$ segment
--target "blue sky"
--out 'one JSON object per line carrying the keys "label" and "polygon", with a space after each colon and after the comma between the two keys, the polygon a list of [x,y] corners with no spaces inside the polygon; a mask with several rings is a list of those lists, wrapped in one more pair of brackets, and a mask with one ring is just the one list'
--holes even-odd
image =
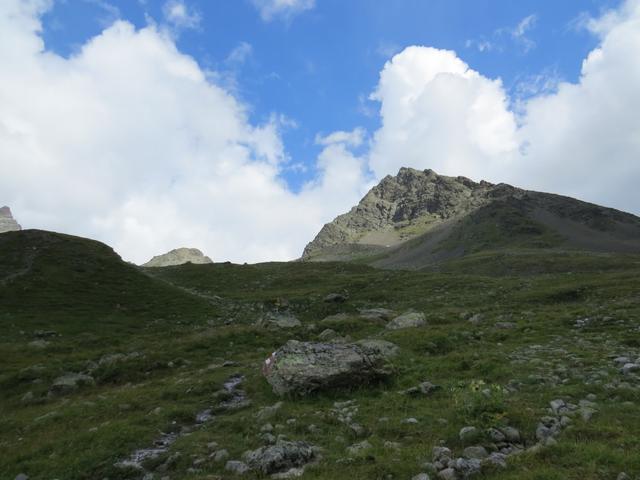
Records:
{"label": "blue sky", "polygon": [[640,214],[640,117],[640,0],[517,0],[340,0],[1,0],[0,11],[0,204],[8,204],[23,227],[59,231],[98,239],[114,247],[125,259],[140,263],[176,247],[197,247],[216,260],[247,262],[295,259],[325,223],[352,208],[377,181],[405,166],[561,194]]}
{"label": "blue sky", "polygon": [[[282,133],[286,148],[294,166],[280,172],[294,191],[315,175],[315,161],[321,149],[314,140],[317,134],[363,127],[370,133],[379,127],[378,103],[369,99],[385,62],[408,45],[422,45],[455,51],[472,68],[491,78],[501,78],[507,91],[516,97],[526,94],[520,87],[536,76],[551,77],[576,82],[583,60],[599,40],[578,26],[580,18],[597,15],[621,3],[613,0],[568,0],[557,2],[534,0],[392,0],[317,0],[311,9],[292,15],[278,15],[265,22],[251,0],[190,0],[184,4],[188,13],[198,18],[194,25],[174,28],[176,43],[181,51],[193,57],[204,68],[225,74],[219,80],[248,105],[253,122],[264,122],[273,113],[282,114],[295,123],[295,127],[284,128]],[[65,56],[70,56],[117,18],[125,19],[141,29],[151,21],[161,24],[168,21],[163,11],[166,1],[96,0],[67,0],[57,2],[44,17],[44,39],[48,48]],[[516,32],[518,25],[530,18],[520,37]],[[235,61],[230,59],[234,51],[239,54]]]}

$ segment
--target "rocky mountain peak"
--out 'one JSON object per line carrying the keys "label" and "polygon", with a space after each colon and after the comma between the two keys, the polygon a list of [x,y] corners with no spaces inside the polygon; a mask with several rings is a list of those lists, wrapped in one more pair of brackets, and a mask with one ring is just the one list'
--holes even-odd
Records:
{"label": "rocky mountain peak", "polygon": [[10,209],[7,205],[0,208],[0,233],[12,231],[17,231],[21,230],[21,227],[13,217]]}
{"label": "rocky mountain peak", "polygon": [[318,235],[305,249],[303,258],[311,257],[317,252],[333,245],[352,244],[381,245],[386,246],[397,244],[425,231],[431,225],[463,214],[485,203],[493,184],[484,181],[477,183],[465,177],[451,177],[439,175],[431,169],[421,170],[403,167],[396,176],[388,175],[367,193],[357,206],[347,213],[338,217],[332,222],[324,226]]}
{"label": "rocky mountain peak", "polygon": [[177,248],[165,254],[155,256],[148,262],[143,265],[145,267],[162,267],[180,265],[188,263],[197,264],[208,264],[213,263],[211,259],[203,254],[199,249],[193,248]]}

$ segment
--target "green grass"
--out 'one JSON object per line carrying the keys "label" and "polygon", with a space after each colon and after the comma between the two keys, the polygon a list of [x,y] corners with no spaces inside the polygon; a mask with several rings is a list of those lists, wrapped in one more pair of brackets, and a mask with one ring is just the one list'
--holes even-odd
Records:
{"label": "green grass", "polygon": [[[509,424],[519,429],[532,445],[536,424],[554,397],[577,401],[592,393],[597,394],[599,411],[588,424],[578,420],[560,436],[558,447],[510,458],[508,470],[484,472],[480,478],[511,479],[613,479],[621,472],[640,475],[640,384],[630,381],[630,388],[606,387],[623,379],[611,363],[611,355],[640,352],[640,265],[638,257],[571,253],[537,254],[535,250],[484,253],[444,265],[439,272],[380,271],[364,265],[333,263],[274,263],[255,265],[196,265],[144,270],[122,262],[108,247],[87,240],[49,234],[24,232],[0,237],[0,478],[11,479],[23,471],[33,479],[138,478],[112,465],[136,449],[150,446],[159,434],[193,424],[196,413],[216,404],[216,393],[232,373],[242,373],[252,406],[244,411],[220,414],[211,422],[176,441],[167,455],[181,453],[166,474],[175,479],[231,478],[220,464],[205,462],[197,472],[188,472],[195,458],[207,458],[207,443],[216,441],[236,460],[247,450],[263,445],[255,412],[278,401],[259,371],[264,358],[289,339],[312,340],[326,327],[355,339],[380,337],[400,345],[400,355],[393,361],[396,373],[388,382],[346,391],[332,391],[305,398],[283,398],[284,405],[270,422],[291,440],[306,440],[324,448],[323,459],[303,477],[313,479],[411,478],[441,440],[458,453],[463,449],[457,431],[469,423],[481,427]],[[96,384],[58,398],[46,396],[52,381],[67,371],[83,371],[108,354],[133,352],[141,355],[93,370]],[[334,402],[355,399],[359,410],[354,419],[366,428],[373,448],[366,456],[345,463],[347,446],[361,440],[330,414]],[[418,329],[388,332],[380,323],[359,318],[356,311],[368,307],[384,307],[400,312],[411,309],[425,312],[428,326]],[[304,326],[292,331],[268,331],[253,325],[264,312],[288,305]],[[430,397],[414,398],[398,393],[426,379],[443,387]],[[39,330],[56,330],[44,349],[30,346]],[[334,291],[350,296],[345,304],[327,304],[323,298]],[[496,393],[488,399],[472,389],[480,379]],[[346,319],[321,322],[324,317],[346,312]],[[466,320],[475,312],[484,318],[477,326]],[[514,329],[495,328],[495,322],[513,322]],[[399,451],[384,447],[386,441],[401,443]],[[420,420],[416,426],[401,423],[408,416]],[[594,319],[578,329],[576,319]],[[510,394],[502,391],[507,385],[519,387]],[[33,400],[21,400],[30,391]]]}

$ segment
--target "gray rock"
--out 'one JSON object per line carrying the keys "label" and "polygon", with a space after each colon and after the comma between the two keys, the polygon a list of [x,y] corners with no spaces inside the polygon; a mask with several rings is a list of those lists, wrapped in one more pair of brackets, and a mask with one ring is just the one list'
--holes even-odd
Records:
{"label": "gray rock", "polygon": [[388,357],[378,351],[359,344],[332,344],[305,342],[290,340],[267,359],[263,368],[263,373],[277,395],[291,394],[304,395],[317,391],[341,388],[350,388],[371,383],[391,375],[392,369],[388,361]]}
{"label": "gray rock", "polygon": [[225,466],[225,470],[237,475],[243,475],[250,470],[248,466],[243,462],[234,460],[231,460],[226,462]]}
{"label": "gray rock", "polygon": [[347,451],[350,456],[356,457],[365,455],[367,451],[371,449],[372,445],[366,440],[356,443],[348,447],[347,446]]}
{"label": "gray rock", "polygon": [[180,265],[188,263],[197,264],[209,264],[213,263],[211,259],[203,254],[200,250],[193,248],[178,248],[161,255],[155,256],[148,262],[142,265],[144,267],[163,267]]}
{"label": "gray rock", "polygon": [[512,427],[508,426],[507,427],[503,427],[499,429],[504,435],[505,436],[507,441],[511,443],[516,443],[520,442],[521,438],[520,432],[516,429]]}
{"label": "gray rock", "polygon": [[432,458],[433,462],[441,462],[446,459],[447,461],[452,457],[452,452],[448,447],[437,446],[432,449]]}
{"label": "gray rock", "polygon": [[430,480],[430,478],[428,474],[426,473],[420,473],[414,476],[413,476],[411,480]]}
{"label": "gray rock", "polygon": [[23,473],[19,473],[15,478],[15,480],[29,480],[29,476]]}
{"label": "gray rock", "polygon": [[464,443],[469,443],[473,442],[477,440],[479,436],[479,432],[477,428],[473,426],[464,426],[459,432],[459,439]]}
{"label": "gray rock", "polygon": [[395,316],[395,312],[391,310],[383,308],[374,308],[370,309],[365,309],[359,310],[360,317],[370,320],[375,320],[386,321],[390,320]]}
{"label": "gray rock", "polygon": [[438,477],[443,480],[456,480],[458,479],[458,475],[456,471],[452,468],[445,468],[438,473]]}
{"label": "gray rock", "polygon": [[622,472],[617,476],[617,480],[631,480],[631,478],[626,472]]}
{"label": "gray rock", "polygon": [[66,395],[78,389],[83,386],[96,384],[92,376],[80,373],[68,373],[55,379],[49,390],[50,395]]}
{"label": "gray rock", "polygon": [[477,459],[473,459],[457,458],[454,462],[453,467],[458,474],[460,476],[465,479],[473,476],[481,472],[481,461]]}
{"label": "gray rock", "polygon": [[640,370],[640,364],[632,363],[627,363],[622,367],[621,371],[624,376],[628,375],[632,373]]}
{"label": "gray rock", "polygon": [[47,348],[50,344],[51,343],[47,341],[42,339],[38,339],[40,340],[35,340],[28,343],[28,346],[35,349],[40,350]]}
{"label": "gray rock", "polygon": [[385,327],[390,330],[394,330],[410,328],[415,328],[423,326],[426,324],[425,316],[423,313],[415,312],[407,312],[395,318],[389,322]]}
{"label": "gray rock", "polygon": [[512,322],[496,322],[495,325],[496,328],[501,329],[512,329],[516,327],[516,324]]}
{"label": "gray rock", "polygon": [[387,359],[395,357],[399,352],[399,347],[396,345],[388,341],[377,339],[365,339],[355,342],[355,344],[363,348],[367,354],[375,356],[381,356]]}
{"label": "gray rock", "polygon": [[479,459],[481,460],[485,458],[489,455],[486,449],[482,446],[471,446],[465,448],[463,452],[463,457],[470,459]]}
{"label": "gray rock", "polygon": [[[275,405],[262,407],[256,414],[256,418],[260,421],[264,421],[273,418],[282,407],[284,402],[280,401],[273,404]],[[262,430],[265,431],[267,430]]]}
{"label": "gray rock", "polygon": [[226,449],[222,449],[216,451],[210,455],[210,459],[211,458],[213,462],[221,462],[225,460],[229,457],[229,453]]}
{"label": "gray rock", "polygon": [[492,441],[496,443],[504,442],[506,440],[506,436],[499,430],[495,428],[491,428],[487,430],[487,435],[491,440]]}
{"label": "gray rock", "polygon": [[486,465],[499,468],[506,468],[507,466],[506,459],[507,455],[497,452],[495,452],[490,454],[487,458],[483,460],[482,465]]}
{"label": "gray rock", "polygon": [[314,447],[306,442],[298,441],[293,442],[289,441],[279,441],[274,445],[263,447],[256,450],[247,452],[243,455],[243,459],[251,469],[263,475],[269,475],[288,471],[293,468],[299,468],[309,463],[315,459],[316,455],[316,451]]}
{"label": "gray rock", "polygon": [[557,399],[550,402],[550,406],[553,412],[557,415],[558,415],[565,412],[567,406],[565,401],[561,399]]}
{"label": "gray rock", "polygon": [[300,327],[302,324],[291,312],[267,312],[257,323],[257,325],[267,328],[276,329],[284,329]]}
{"label": "gray rock", "polygon": [[330,303],[343,303],[349,298],[346,295],[337,293],[329,293],[324,299],[325,302]]}
{"label": "gray rock", "polygon": [[319,334],[318,335],[318,339],[324,342],[330,341],[338,337],[338,333],[331,329],[325,329]]}

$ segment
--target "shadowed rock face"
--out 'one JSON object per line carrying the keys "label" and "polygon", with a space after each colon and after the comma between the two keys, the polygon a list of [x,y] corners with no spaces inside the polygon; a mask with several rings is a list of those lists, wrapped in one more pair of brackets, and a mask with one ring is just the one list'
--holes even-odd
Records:
{"label": "shadowed rock face", "polygon": [[313,241],[306,246],[301,260],[318,261],[346,261],[358,259],[379,267],[396,268],[421,268],[447,259],[481,251],[508,248],[568,248],[604,252],[640,252],[640,218],[630,214],[554,194],[529,191],[503,184],[495,185],[484,181],[475,182],[465,177],[453,177],[441,176],[430,170],[421,171],[403,167],[396,176],[387,176],[367,193],[357,206],[324,226]]}
{"label": "shadowed rock face", "polygon": [[197,264],[208,264],[213,263],[211,259],[203,254],[200,250],[193,248],[178,248],[180,249],[175,249],[163,255],[155,256],[148,262],[143,265],[145,267],[162,267],[180,265],[188,263]]}
{"label": "shadowed rock face", "polygon": [[21,230],[21,227],[16,221],[13,217],[10,208],[5,206],[0,209],[0,233],[11,231],[17,231]]}

